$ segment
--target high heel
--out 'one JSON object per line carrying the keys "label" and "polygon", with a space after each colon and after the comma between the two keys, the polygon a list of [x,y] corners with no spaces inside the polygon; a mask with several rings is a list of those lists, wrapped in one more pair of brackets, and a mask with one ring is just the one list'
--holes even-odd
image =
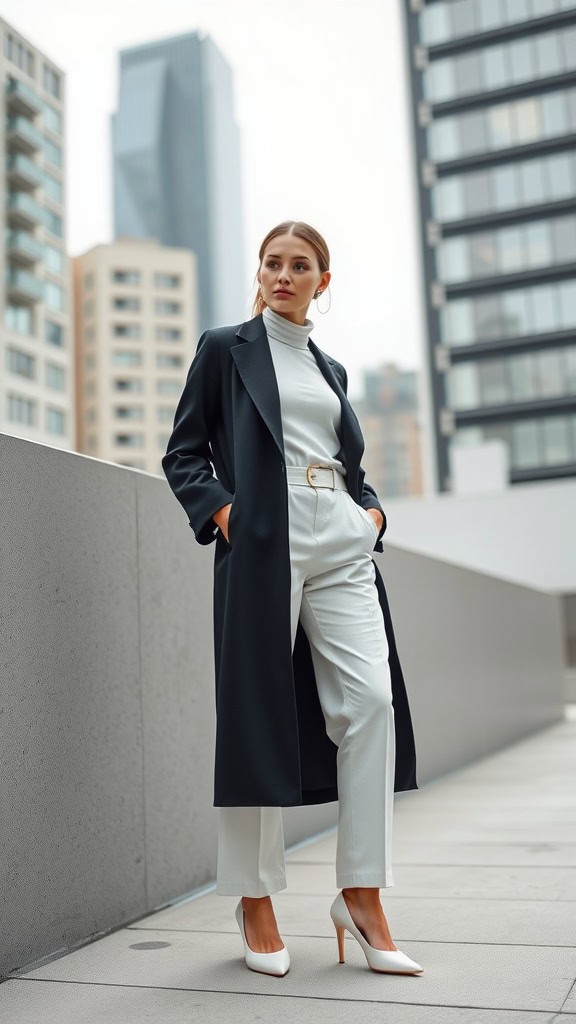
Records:
{"label": "high heel", "polygon": [[288,950],[284,945],[280,950],[269,952],[260,952],[252,950],[247,941],[244,924],[244,911],[241,898],[237,906],[235,914],[243,940],[246,965],[252,970],[263,973],[279,976],[285,976],[290,966],[290,958]]}
{"label": "high heel", "polygon": [[339,962],[344,964],[344,932],[346,927],[360,944],[365,954],[369,967],[376,972],[414,975],[422,972],[424,968],[399,950],[386,950],[371,946],[354,922],[344,898],[343,893],[340,891],[334,900],[330,908],[330,915],[336,928],[339,956]]}

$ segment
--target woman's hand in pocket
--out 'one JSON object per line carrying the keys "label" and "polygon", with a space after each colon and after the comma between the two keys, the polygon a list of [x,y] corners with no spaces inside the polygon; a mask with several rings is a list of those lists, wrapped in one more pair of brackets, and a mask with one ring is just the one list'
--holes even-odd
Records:
{"label": "woman's hand in pocket", "polygon": [[383,516],[379,509],[372,507],[365,509],[374,521],[376,527],[377,533],[379,533],[384,521]]}
{"label": "woman's hand in pocket", "polygon": [[214,513],[212,518],[216,523],[223,534],[228,544],[229,544],[228,528],[228,524],[231,508],[232,510],[232,502],[220,508],[216,513]]}

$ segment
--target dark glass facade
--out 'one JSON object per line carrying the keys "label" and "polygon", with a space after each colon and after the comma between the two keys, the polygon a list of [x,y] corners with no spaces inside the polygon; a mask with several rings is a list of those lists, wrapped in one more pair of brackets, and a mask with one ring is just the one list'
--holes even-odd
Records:
{"label": "dark glass facade", "polygon": [[576,475],[576,0],[405,0],[405,7],[421,217],[421,234],[429,347],[426,370],[432,398],[436,487],[441,491],[450,491],[450,453],[452,446],[498,437],[509,446],[510,483]]}

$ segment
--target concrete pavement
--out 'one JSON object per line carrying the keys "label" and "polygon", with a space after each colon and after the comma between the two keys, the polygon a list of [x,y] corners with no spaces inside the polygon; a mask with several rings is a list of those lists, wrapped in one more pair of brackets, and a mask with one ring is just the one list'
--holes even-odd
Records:
{"label": "concrete pavement", "polygon": [[282,979],[249,971],[244,962],[241,939],[233,914],[237,899],[207,890],[49,962],[7,979],[0,987],[0,1019],[8,1024],[60,1024],[64,1021],[116,1024],[184,1024],[194,1020],[226,1024],[278,1019],[282,1021],[379,1024],[576,1024],[576,707],[569,706],[565,721],[413,792],[397,796],[395,812],[394,885],[380,892],[395,944],[424,966],[424,974],[412,978],[370,972],[358,942],[346,931],[346,964],[339,964],[336,934],[328,910],[336,890],[334,864],[336,835],[334,830],[287,852],[287,888],[273,897],[279,929],[291,953],[291,969]]}

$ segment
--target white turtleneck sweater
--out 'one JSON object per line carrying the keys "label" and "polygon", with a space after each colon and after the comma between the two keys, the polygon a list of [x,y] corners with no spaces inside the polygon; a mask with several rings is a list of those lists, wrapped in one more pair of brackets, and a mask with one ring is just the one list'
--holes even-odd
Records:
{"label": "white turtleneck sweater", "polygon": [[340,427],[341,409],[340,400],[323,375],[314,355],[308,346],[308,338],[315,324],[308,318],[303,326],[296,324],[266,306],[263,317],[275,370],[280,398],[286,465],[307,465],[311,463],[322,463],[345,475],[346,471],[341,461],[335,457],[341,445],[337,431]]}

